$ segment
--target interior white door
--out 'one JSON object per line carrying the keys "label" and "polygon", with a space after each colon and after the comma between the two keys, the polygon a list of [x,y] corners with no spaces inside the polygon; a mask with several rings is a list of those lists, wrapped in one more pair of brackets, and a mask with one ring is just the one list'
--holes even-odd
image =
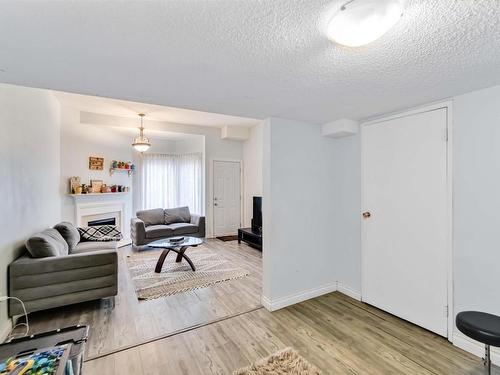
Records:
{"label": "interior white door", "polygon": [[220,236],[237,234],[237,231],[240,226],[241,210],[241,194],[240,177],[241,175],[239,162],[219,161],[214,161],[214,190],[213,201],[214,223],[214,232],[215,236]]}
{"label": "interior white door", "polygon": [[362,297],[364,301],[443,336],[447,336],[447,180],[447,108],[425,112],[364,126],[362,135],[364,196],[363,203],[363,269]]}

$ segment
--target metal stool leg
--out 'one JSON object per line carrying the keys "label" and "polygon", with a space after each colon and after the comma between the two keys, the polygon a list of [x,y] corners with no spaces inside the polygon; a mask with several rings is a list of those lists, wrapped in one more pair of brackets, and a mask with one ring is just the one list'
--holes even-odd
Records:
{"label": "metal stool leg", "polygon": [[485,356],[483,361],[485,366],[487,369],[487,374],[490,375],[491,375],[491,364],[490,349],[490,345],[485,345]]}

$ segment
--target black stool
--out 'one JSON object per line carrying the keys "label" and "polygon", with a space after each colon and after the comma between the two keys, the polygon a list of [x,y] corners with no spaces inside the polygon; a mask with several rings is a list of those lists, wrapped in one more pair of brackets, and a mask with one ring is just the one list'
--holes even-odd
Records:
{"label": "black stool", "polygon": [[456,326],[462,333],[471,338],[484,344],[485,344],[485,353],[484,364],[487,368],[487,375],[491,374],[490,345],[496,347],[500,347],[500,317],[498,316],[486,313],[474,311],[467,311],[461,312],[456,316]]}

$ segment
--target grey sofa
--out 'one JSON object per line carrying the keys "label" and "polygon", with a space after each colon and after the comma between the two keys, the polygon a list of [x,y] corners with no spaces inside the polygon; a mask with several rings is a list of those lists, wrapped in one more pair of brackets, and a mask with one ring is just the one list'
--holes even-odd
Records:
{"label": "grey sofa", "polygon": [[194,237],[205,237],[205,217],[199,215],[191,214],[188,207],[179,207],[181,208],[163,209],[162,208],[138,211],[135,218],[131,219],[131,235],[133,246],[138,247],[142,246],[154,241],[165,238],[182,235],[186,235]]}
{"label": "grey sofa", "polygon": [[[31,237],[26,242],[27,253],[14,261],[9,266],[9,296],[16,297],[24,302],[28,313],[41,310],[87,301],[110,297],[114,297],[117,293],[117,277],[118,271],[117,242],[80,242],[80,236],[76,228],[69,223],[60,223],[53,229],[48,229]],[[19,315],[23,313],[20,303],[11,299],[9,303],[9,316]]]}

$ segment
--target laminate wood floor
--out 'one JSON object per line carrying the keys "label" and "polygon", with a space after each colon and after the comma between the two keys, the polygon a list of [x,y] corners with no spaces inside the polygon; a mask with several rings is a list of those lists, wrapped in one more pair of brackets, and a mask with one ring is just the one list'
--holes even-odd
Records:
{"label": "laminate wood floor", "polygon": [[[300,354],[327,374],[456,374],[461,375],[484,374],[483,366],[479,359],[453,346],[445,339],[375,308],[335,292],[271,313],[263,308],[160,340],[86,362],[84,366],[85,375],[110,374],[230,374],[233,370],[243,367],[280,349],[290,346],[298,350]],[[500,373],[495,367],[494,374]]]}
{"label": "laminate wood floor", "polygon": [[[244,244],[238,245],[237,241],[224,242],[216,239],[207,239],[203,246],[209,251],[222,256],[234,264],[249,271],[249,276],[240,279],[224,282],[205,288],[148,301],[138,301],[126,263],[126,256],[132,252],[130,245],[119,249],[119,290],[115,300],[115,309],[110,309],[104,301],[89,302],[30,314],[30,334],[78,324],[87,324],[91,327],[89,340],[87,346],[86,357],[90,358],[137,344],[187,328],[244,312],[260,307],[262,271],[262,253]],[[155,252],[160,256],[161,250],[145,250]],[[176,259],[171,255],[167,262]],[[189,248],[185,253],[189,255]]]}

